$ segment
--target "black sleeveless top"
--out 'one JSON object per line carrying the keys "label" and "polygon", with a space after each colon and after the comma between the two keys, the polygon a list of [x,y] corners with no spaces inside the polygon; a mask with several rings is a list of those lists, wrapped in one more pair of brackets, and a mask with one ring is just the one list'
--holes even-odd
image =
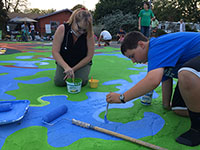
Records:
{"label": "black sleeveless top", "polygon": [[71,67],[75,66],[77,64],[84,58],[87,56],[88,49],[87,44],[87,33],[81,35],[73,45],[73,40],[71,28],[71,25],[67,24],[64,24],[65,28],[65,32],[62,44],[61,45],[60,53],[65,62]]}

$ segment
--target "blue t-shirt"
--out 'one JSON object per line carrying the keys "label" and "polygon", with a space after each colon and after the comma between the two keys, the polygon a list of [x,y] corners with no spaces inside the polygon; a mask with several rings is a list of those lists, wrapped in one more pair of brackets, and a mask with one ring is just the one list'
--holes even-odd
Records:
{"label": "blue t-shirt", "polygon": [[151,38],[150,41],[148,55],[148,72],[155,69],[160,68],[165,68],[164,72],[163,81],[170,77],[173,78],[177,78],[177,73],[179,69],[184,63],[193,58],[200,55],[200,33],[196,32],[178,32],[176,33],[172,33],[168,34],[155,38]]}

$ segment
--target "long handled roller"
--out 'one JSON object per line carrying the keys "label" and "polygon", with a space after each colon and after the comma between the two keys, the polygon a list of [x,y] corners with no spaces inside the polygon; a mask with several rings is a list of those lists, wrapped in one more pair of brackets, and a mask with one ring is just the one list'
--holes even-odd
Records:
{"label": "long handled roller", "polygon": [[136,143],[143,146],[153,149],[158,150],[167,150],[167,149],[151,144],[137,139],[121,134],[115,132],[102,128],[95,126],[92,125],[78,120],[72,119],[72,123],[79,126],[86,128],[91,129],[104,133],[117,137],[118,137],[125,140],[135,143]]}
{"label": "long handled roller", "polygon": [[[86,128],[91,129],[104,133],[126,140],[149,148],[157,150],[167,150],[167,149],[151,144],[134,138],[117,133],[106,129],[95,126],[92,125],[78,120],[72,119],[72,123],[79,126]],[[55,123],[53,124],[49,123],[51,122],[66,113],[67,113],[68,109],[66,105],[62,105],[56,108],[52,111],[48,113],[42,118],[42,122],[49,125],[54,125]],[[65,119],[68,120],[69,122],[69,119]],[[55,122],[57,123],[58,122],[60,121]]]}

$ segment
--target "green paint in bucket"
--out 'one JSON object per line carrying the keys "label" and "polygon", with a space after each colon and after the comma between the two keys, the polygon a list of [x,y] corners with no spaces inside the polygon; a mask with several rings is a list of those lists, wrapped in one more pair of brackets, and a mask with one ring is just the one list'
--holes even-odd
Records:
{"label": "green paint in bucket", "polygon": [[67,89],[69,93],[74,93],[72,94],[76,93],[79,93],[81,90],[82,80],[80,78],[76,78],[73,80],[72,78],[68,78],[66,81],[67,87]]}

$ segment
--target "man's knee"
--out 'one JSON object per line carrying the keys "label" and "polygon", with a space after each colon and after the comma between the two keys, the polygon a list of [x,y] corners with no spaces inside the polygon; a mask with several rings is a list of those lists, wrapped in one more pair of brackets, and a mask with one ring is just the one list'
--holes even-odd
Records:
{"label": "man's knee", "polygon": [[180,116],[187,117],[189,116],[188,110],[173,110],[174,113]]}
{"label": "man's knee", "polygon": [[181,86],[181,88],[188,89],[192,88],[191,87],[192,81],[191,77],[192,79],[191,74],[189,71],[183,71],[185,70],[181,71],[178,73],[178,76],[179,86]]}

